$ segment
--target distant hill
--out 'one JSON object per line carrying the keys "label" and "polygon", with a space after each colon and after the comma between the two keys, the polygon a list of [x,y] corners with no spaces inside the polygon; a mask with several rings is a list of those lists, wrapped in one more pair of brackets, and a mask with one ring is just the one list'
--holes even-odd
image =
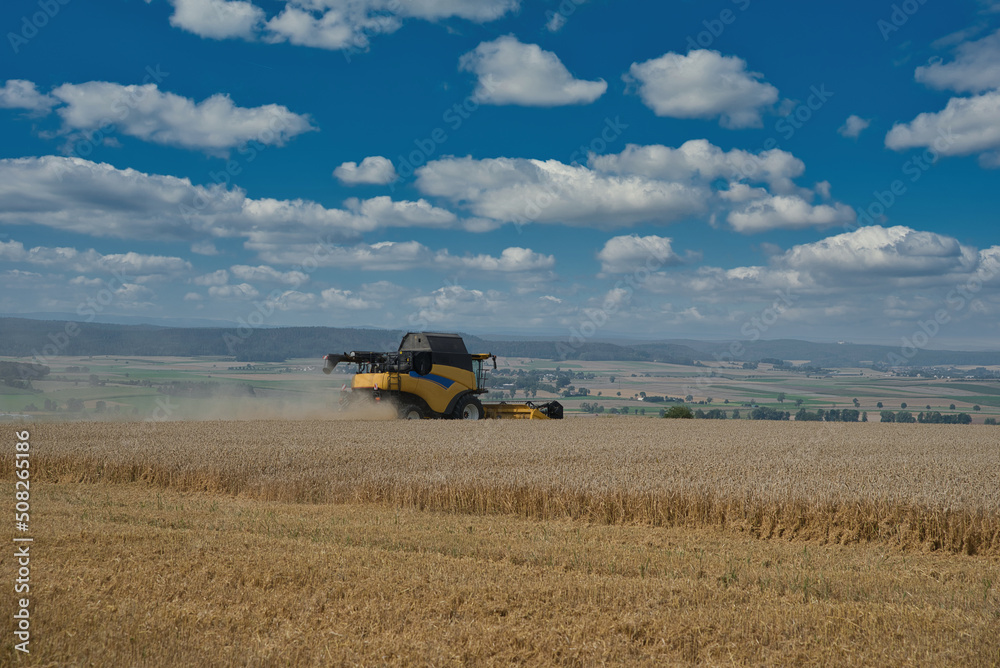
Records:
{"label": "distant hill", "polygon": [[[302,327],[247,328],[197,327],[190,328],[76,322],[0,317],[0,355],[12,357],[41,357],[40,362],[53,355],[172,356],[220,356],[242,361],[282,361],[292,358],[321,358],[325,353],[358,350],[387,351],[396,349],[405,331],[362,328]],[[568,342],[557,340],[491,340],[463,334],[470,352],[491,352],[503,357],[528,357],[544,359],[574,359],[596,361],[649,361],[691,365],[698,360],[748,362],[771,358],[808,361],[811,365],[832,368],[857,366],[863,362],[890,362],[903,358],[898,347],[870,345],[819,343],[795,340],[780,340],[748,342],[711,342],[691,340],[675,340],[653,343]],[[1000,365],[1000,352],[948,351],[922,350],[912,355],[908,362],[915,366],[979,366]]]}

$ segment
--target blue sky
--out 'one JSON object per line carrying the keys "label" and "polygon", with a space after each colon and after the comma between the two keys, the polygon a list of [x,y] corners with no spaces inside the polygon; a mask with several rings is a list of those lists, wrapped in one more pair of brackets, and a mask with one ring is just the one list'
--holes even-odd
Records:
{"label": "blue sky", "polygon": [[1000,308],[1000,251],[996,199],[1000,146],[1000,5],[986,1],[822,3],[471,0],[118,1],[40,0],[5,4],[0,11],[0,277],[0,311],[207,319],[263,325],[372,326],[584,338],[801,338],[927,346],[996,346]]}

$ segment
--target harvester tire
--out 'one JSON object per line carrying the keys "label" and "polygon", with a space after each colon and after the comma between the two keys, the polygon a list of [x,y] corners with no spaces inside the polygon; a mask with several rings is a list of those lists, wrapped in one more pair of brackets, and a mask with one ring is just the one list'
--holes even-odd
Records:
{"label": "harvester tire", "polygon": [[399,417],[402,419],[418,420],[424,417],[423,411],[416,405],[408,404],[410,405],[404,405],[399,411]]}
{"label": "harvester tire", "polygon": [[484,409],[482,403],[473,394],[467,394],[458,400],[454,413],[455,419],[474,420],[478,420],[484,418]]}

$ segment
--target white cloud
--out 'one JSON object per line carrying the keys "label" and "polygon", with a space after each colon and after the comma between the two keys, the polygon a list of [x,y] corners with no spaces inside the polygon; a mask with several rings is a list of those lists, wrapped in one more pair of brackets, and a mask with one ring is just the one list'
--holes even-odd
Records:
{"label": "white cloud", "polygon": [[229,285],[213,286],[209,287],[208,292],[211,297],[226,299],[238,299],[247,300],[255,298],[259,296],[259,291],[251,285],[246,283],[236,285]]}
{"label": "white cloud", "polygon": [[538,45],[521,43],[512,35],[507,35],[490,42],[482,42],[472,51],[460,57],[460,69],[477,75],[478,81],[474,96],[482,104],[535,106],[546,107],[579,104],[589,104],[605,93],[608,84],[603,80],[589,81],[575,79],[554,53],[542,50]]}
{"label": "white cloud", "polygon": [[334,170],[333,175],[342,182],[349,185],[366,184],[374,184],[383,185],[388,184],[396,180],[397,174],[390,160],[382,156],[370,156],[363,159],[360,165],[355,162],[345,162]]}
{"label": "white cloud", "polygon": [[252,39],[264,22],[264,11],[250,2],[235,0],[172,0],[175,10],[170,19],[171,25],[203,37],[217,39],[235,38]]}
{"label": "white cloud", "polygon": [[254,266],[242,265],[235,265],[229,268],[233,276],[244,281],[259,281],[276,283],[296,287],[308,282],[309,278],[304,272],[298,271],[281,272],[267,265]]}
{"label": "white cloud", "polygon": [[58,104],[57,100],[50,96],[39,93],[34,83],[26,80],[12,79],[5,82],[4,86],[0,88],[0,108],[13,109],[24,109],[41,113],[48,113],[52,106]]}
{"label": "white cloud", "polygon": [[[447,157],[432,161],[416,171],[416,185],[422,192],[447,199],[485,221],[553,223],[615,229],[643,222],[667,223],[696,215],[725,216],[727,210],[740,212],[729,220],[743,231],[830,225],[854,220],[852,209],[836,202],[815,207],[808,203],[819,193],[825,199],[830,199],[829,185],[821,182],[812,189],[796,185],[793,179],[805,173],[804,163],[791,154],[776,148],[756,154],[736,149],[725,151],[703,139],[686,141],[680,148],[629,145],[620,154],[589,156],[587,167],[559,162],[510,158],[482,159]],[[720,190],[722,180],[728,182],[729,190]],[[765,184],[769,187],[750,187],[749,183]]]}
{"label": "white cloud", "polygon": [[[617,236],[609,239],[597,254],[597,258],[601,263],[601,271],[606,274],[631,273],[642,267],[653,272],[664,266],[680,264],[685,260],[672,249],[672,239],[654,235],[640,237],[634,234],[626,236]],[[696,257],[689,254],[689,258]]]}
{"label": "white cloud", "polygon": [[194,292],[187,292],[184,297],[184,301],[201,301],[204,299],[202,295]]}
{"label": "white cloud", "polygon": [[192,281],[194,284],[202,286],[223,286],[228,284],[229,274],[227,270],[223,269],[220,269],[213,272],[196,277]]}
{"label": "white cloud", "polygon": [[648,145],[644,146],[629,144],[620,154],[600,155],[591,155],[588,164],[599,171],[617,174],[630,174],[675,181],[687,181],[696,179],[707,183],[722,177],[730,181],[745,180],[768,183],[777,193],[793,193],[798,189],[791,180],[804,174],[805,166],[803,162],[790,153],[779,149],[772,149],[755,154],[738,149],[725,151],[704,139],[688,140],[677,149],[661,145]]}
{"label": "white cloud", "polygon": [[120,133],[155,143],[220,153],[254,140],[266,145],[282,145],[297,135],[314,129],[308,116],[295,114],[282,105],[272,104],[251,108],[237,107],[227,95],[217,94],[197,103],[190,99],[159,90],[156,84],[128,85],[99,81],[80,84],[63,84],[52,91],[51,96],[64,104],[56,109],[63,122],[65,133],[74,130],[89,132],[112,123]]}
{"label": "white cloud", "polygon": [[187,179],[145,173],[81,159],[46,156],[34,158],[0,159],[0,224],[32,224],[94,236],[139,239],[203,239],[207,237],[244,237],[250,246],[261,248],[291,244],[316,245],[332,238],[336,241],[359,237],[361,233],[389,227],[451,227],[460,223],[455,215],[421,200],[416,202],[394,201],[387,197],[349,201],[354,210],[330,209],[309,200],[249,199],[241,189],[215,185],[207,187],[194,185]]}
{"label": "white cloud", "polygon": [[850,138],[857,139],[863,131],[870,126],[871,120],[862,118],[852,114],[846,120],[844,124],[838,129],[838,133],[845,137]]}
{"label": "white cloud", "polygon": [[761,113],[773,106],[778,100],[778,90],[771,84],[761,81],[763,74],[747,71],[747,62],[735,56],[723,56],[719,52],[707,50],[692,50],[686,56],[671,52],[643,63],[633,63],[624,79],[628,82],[637,82],[640,98],[659,116],[701,119],[719,118],[722,126],[731,129],[762,126]]}
{"label": "white cloud", "polygon": [[321,292],[322,301],[321,308],[336,309],[365,310],[373,308],[378,308],[378,304],[374,302],[369,302],[362,298],[357,296],[351,290],[342,290],[335,288],[329,288]]}
{"label": "white cloud", "polygon": [[[494,272],[511,274],[521,272],[536,272],[551,269],[555,263],[553,255],[543,255],[526,248],[512,247],[504,249],[498,257],[486,254],[459,256],[453,255],[446,249],[435,251],[416,241],[400,242],[387,242],[328,247],[316,259],[318,265],[365,271],[406,271],[416,269],[440,271],[453,271],[470,270],[478,272]],[[264,259],[273,263],[293,264],[299,256],[296,249],[275,249],[261,253]]]}
{"label": "white cloud", "polygon": [[443,197],[468,206],[475,215],[505,222],[561,223],[610,229],[646,221],[669,222],[705,211],[707,191],[699,186],[655,180],[635,175],[618,176],[599,173],[584,167],[568,165],[555,161],[504,158],[477,160],[467,157],[434,160],[417,170],[417,186],[425,193]]}
{"label": "white cloud", "polygon": [[979,154],[980,164],[985,167],[1000,167],[1000,121],[1000,91],[992,91],[974,97],[950,99],[944,110],[934,113],[921,113],[912,122],[894,125],[885,138],[885,146],[897,151],[920,147],[931,147],[938,155],[953,156]]}
{"label": "white cloud", "polygon": [[479,23],[495,20],[519,7],[519,0],[362,0],[291,0],[277,4],[276,13],[268,18],[263,9],[250,2],[233,0],[172,0],[176,10],[170,19],[171,25],[207,38],[222,39],[238,37],[249,40],[259,39],[271,43],[287,42],[298,45],[327,49],[366,49],[372,36],[394,32],[400,28],[404,19],[410,18],[433,21],[456,17]]}
{"label": "white cloud", "polygon": [[192,269],[191,263],[181,258],[166,256],[151,255],[129,252],[122,254],[103,254],[93,249],[81,251],[71,247],[51,247],[37,246],[26,250],[21,242],[16,241],[0,242],[0,261],[21,262],[62,270],[66,269],[81,273],[96,272],[114,275],[121,280],[145,282],[155,277],[174,277],[190,273]]}
{"label": "white cloud", "polygon": [[832,205],[813,205],[798,195],[766,195],[753,199],[728,214],[727,220],[734,230],[743,233],[754,233],[777,229],[801,229],[811,227],[825,227],[852,223],[856,217],[854,210],[849,206],[839,203]]}
{"label": "white cloud", "polygon": [[207,256],[215,256],[220,254],[214,244],[208,241],[200,241],[192,244],[191,251],[196,254]]}
{"label": "white cloud", "polygon": [[[648,281],[648,289],[666,294],[687,291],[711,300],[756,299],[773,300],[776,290],[798,301],[805,294],[814,296],[810,301],[815,307],[860,309],[895,290],[914,298],[923,290],[948,290],[975,277],[989,277],[997,284],[1000,276],[993,259],[1000,247],[979,251],[945,235],[898,226],[889,228],[871,226],[793,247],[768,259],[768,266],[747,266],[731,268],[703,267],[685,276],[670,276]],[[816,301],[816,296],[831,296],[832,300]],[[865,291],[866,299],[858,300],[859,289]]]}
{"label": "white cloud", "polygon": [[979,93],[992,89],[1000,88],[1000,30],[977,41],[964,42],[957,46],[954,60],[946,63],[940,61],[916,68],[915,75],[916,80],[930,87],[941,90],[946,89],[964,93]]}
{"label": "white cloud", "polygon": [[446,264],[450,263],[457,264],[466,268],[478,271],[507,273],[535,271],[550,269],[555,265],[555,258],[551,255],[543,255],[526,248],[510,247],[503,250],[499,257],[482,254],[469,257],[451,257],[449,262],[448,256],[441,258]]}
{"label": "white cloud", "polygon": [[871,226],[791,248],[777,260],[780,266],[820,275],[835,274],[841,279],[853,283],[851,275],[888,278],[929,277],[936,280],[951,273],[966,273],[974,269],[978,263],[978,252],[951,237],[931,232],[918,231],[902,226],[891,227]]}

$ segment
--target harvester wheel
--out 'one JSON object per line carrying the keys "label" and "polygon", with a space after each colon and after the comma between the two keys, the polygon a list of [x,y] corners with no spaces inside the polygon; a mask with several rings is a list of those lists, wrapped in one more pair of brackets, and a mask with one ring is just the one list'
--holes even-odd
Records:
{"label": "harvester wheel", "polygon": [[454,415],[455,419],[475,420],[483,419],[484,411],[482,403],[474,395],[468,394],[459,399],[455,409]]}
{"label": "harvester wheel", "polygon": [[404,405],[400,410],[399,415],[401,419],[418,420],[423,418],[423,412],[417,405]]}

